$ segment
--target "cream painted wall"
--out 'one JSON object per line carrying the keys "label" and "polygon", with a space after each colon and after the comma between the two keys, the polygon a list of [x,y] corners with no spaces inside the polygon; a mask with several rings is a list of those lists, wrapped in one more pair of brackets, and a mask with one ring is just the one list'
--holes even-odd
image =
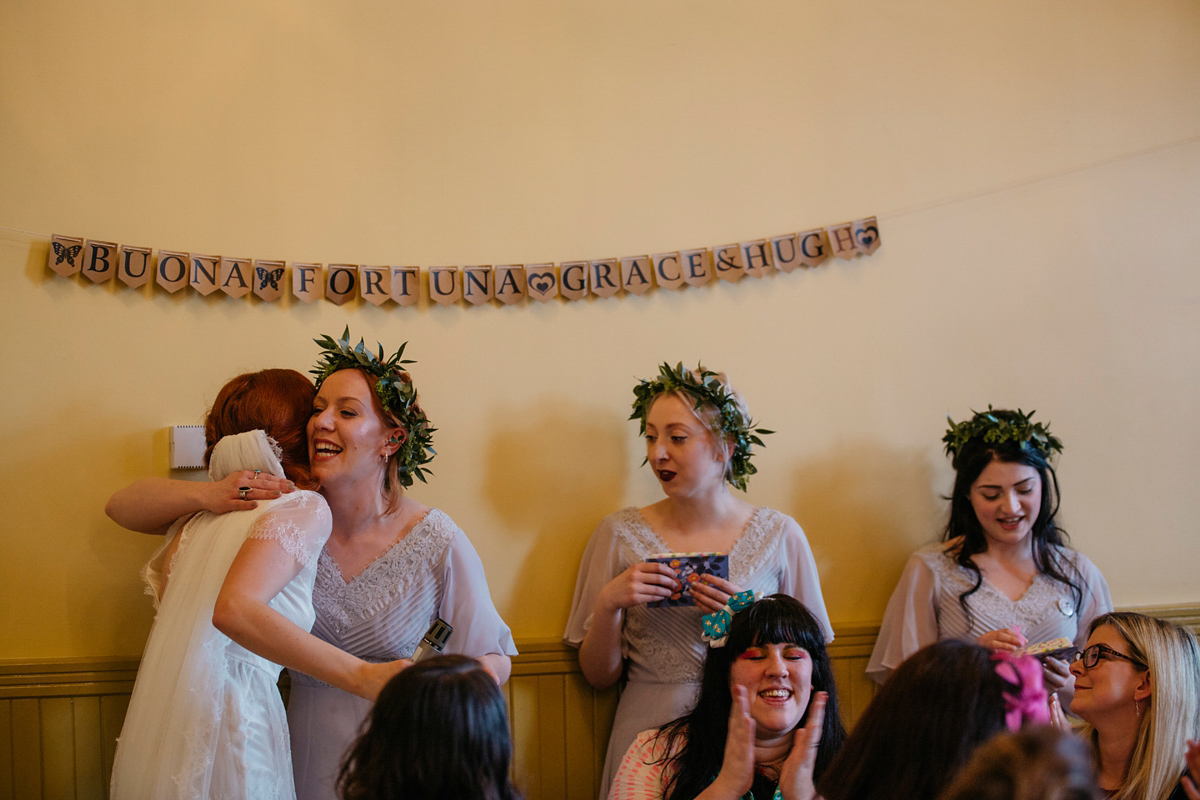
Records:
{"label": "cream painted wall", "polygon": [[[772,435],[748,498],[792,513],[809,532],[834,622],[878,619],[907,553],[936,534],[951,474],[938,445],[945,419],[991,403],[1038,409],[1067,443],[1060,470],[1066,529],[1107,575],[1120,605],[1197,601],[1200,320],[1200,5],[1193,0],[913,2],[642,0],[638,2],[231,2],[175,3],[0,0],[0,332],[4,347],[0,658],[138,654],[152,616],[136,575],[155,542],[120,530],[101,513],[107,495],[137,476],[167,473],[165,426],[198,421],[225,378],[263,366],[309,367],[314,335],[343,329],[392,346],[409,339],[416,380],[439,430],[435,481],[414,494],[451,512],[481,551],[497,605],[520,637],[558,636],[567,613],[579,556],[593,526],[608,511],[658,496],[627,414],[632,382],[664,360],[703,360],[730,373]],[[783,233],[878,213],[885,244],[873,257],[742,283],[574,304],[404,309],[225,300],[63,280],[45,269],[48,233],[254,258],[424,265],[555,261],[665,251]]]}

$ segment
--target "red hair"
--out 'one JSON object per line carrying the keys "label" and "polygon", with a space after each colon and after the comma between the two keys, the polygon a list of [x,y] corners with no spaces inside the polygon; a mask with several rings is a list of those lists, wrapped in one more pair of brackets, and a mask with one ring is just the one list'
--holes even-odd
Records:
{"label": "red hair", "polygon": [[257,429],[263,430],[278,443],[282,451],[281,462],[287,477],[303,489],[315,489],[318,485],[309,468],[306,426],[311,414],[316,391],[311,381],[299,372],[288,369],[267,369],[258,372],[242,374],[232,379],[220,390],[206,419],[205,431],[207,448],[204,456],[207,464],[216,441],[225,436]]}

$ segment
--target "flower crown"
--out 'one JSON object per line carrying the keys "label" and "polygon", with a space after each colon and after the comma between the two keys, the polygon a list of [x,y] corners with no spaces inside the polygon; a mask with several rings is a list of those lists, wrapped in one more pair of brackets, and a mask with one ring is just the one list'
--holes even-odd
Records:
{"label": "flower crown", "polygon": [[414,476],[424,482],[431,471],[424,467],[437,453],[431,446],[433,429],[418,402],[417,394],[410,375],[401,366],[416,362],[402,359],[407,342],[401,345],[394,355],[385,359],[383,346],[379,343],[378,356],[367,349],[362,338],[357,345],[351,346],[348,325],[341,339],[335,340],[327,335],[314,340],[324,351],[316,365],[310,372],[314,375],[317,390],[333,372],[345,369],[358,369],[376,378],[373,388],[381,404],[408,433],[397,451],[400,481],[405,488],[412,485]]}
{"label": "flower crown", "polygon": [[742,491],[746,490],[748,477],[757,471],[750,461],[752,445],[765,446],[759,435],[768,435],[774,431],[753,427],[754,422],[744,415],[734,394],[716,373],[705,369],[699,364],[696,370],[685,369],[681,361],[674,369],[665,361],[661,366],[658,378],[651,381],[642,379],[633,390],[635,398],[629,420],[640,420],[639,434],[645,435],[647,416],[654,399],[666,392],[680,392],[693,400],[695,410],[707,405],[717,409],[720,422],[720,434],[729,440],[733,447],[726,478],[729,483]]}
{"label": "flower crown", "polygon": [[989,404],[987,412],[974,412],[971,419],[958,423],[947,417],[950,426],[942,440],[945,444],[945,452],[952,457],[952,461],[956,466],[959,457],[971,442],[975,442],[984,445],[999,445],[1013,441],[1022,449],[1033,450],[1048,462],[1053,452],[1063,452],[1062,440],[1050,433],[1048,424],[1032,423],[1031,419],[1036,412],[1032,411],[1028,414],[1019,409],[1015,411],[997,411]]}

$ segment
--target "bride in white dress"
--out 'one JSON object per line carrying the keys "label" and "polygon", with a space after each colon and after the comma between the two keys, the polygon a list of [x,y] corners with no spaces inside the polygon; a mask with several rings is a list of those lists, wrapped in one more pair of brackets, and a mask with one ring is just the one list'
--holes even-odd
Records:
{"label": "bride in white dress", "polygon": [[[312,593],[318,555],[330,534],[333,519],[326,501],[313,491],[295,491],[246,510],[223,514],[205,511],[180,517],[171,527],[168,538],[143,573],[158,608],[116,751],[111,786],[113,800],[129,798],[295,798],[286,716],[276,683],[283,665],[301,669],[360,696],[372,699],[403,662],[370,664],[308,634],[314,620]],[[312,384],[292,370],[267,370],[233,379],[219,394],[206,426],[212,445],[209,468],[212,481],[232,480],[250,483],[261,474],[285,478],[279,446],[262,430],[243,430],[258,424],[285,439],[311,411]]]}

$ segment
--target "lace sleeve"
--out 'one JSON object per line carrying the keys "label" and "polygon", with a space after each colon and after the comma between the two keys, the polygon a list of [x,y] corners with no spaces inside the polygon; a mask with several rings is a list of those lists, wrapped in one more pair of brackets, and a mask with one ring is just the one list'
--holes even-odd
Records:
{"label": "lace sleeve", "polygon": [[823,596],[817,564],[811,547],[800,525],[790,516],[769,509],[762,516],[770,522],[765,525],[768,529],[776,530],[782,557],[780,561],[781,579],[780,590],[800,601],[816,618],[823,628],[826,644],[834,640],[834,632]]}
{"label": "lace sleeve", "polygon": [[[903,573],[888,603],[877,640],[865,672],[880,685],[913,652],[940,639],[939,623],[935,606],[938,589],[937,575],[927,559],[924,551],[918,551],[909,558]],[[943,557],[939,554],[934,554],[934,560]]]}
{"label": "lace sleeve", "polygon": [[247,538],[273,540],[303,568],[316,558],[330,535],[332,522],[331,512],[324,498],[315,492],[298,491],[273,501],[253,525]]}
{"label": "lace sleeve", "polygon": [[591,623],[594,609],[600,592],[609,581],[624,570],[620,557],[620,543],[615,531],[614,514],[602,521],[589,539],[580,564],[571,611],[563,641],[574,647],[580,646]]}

